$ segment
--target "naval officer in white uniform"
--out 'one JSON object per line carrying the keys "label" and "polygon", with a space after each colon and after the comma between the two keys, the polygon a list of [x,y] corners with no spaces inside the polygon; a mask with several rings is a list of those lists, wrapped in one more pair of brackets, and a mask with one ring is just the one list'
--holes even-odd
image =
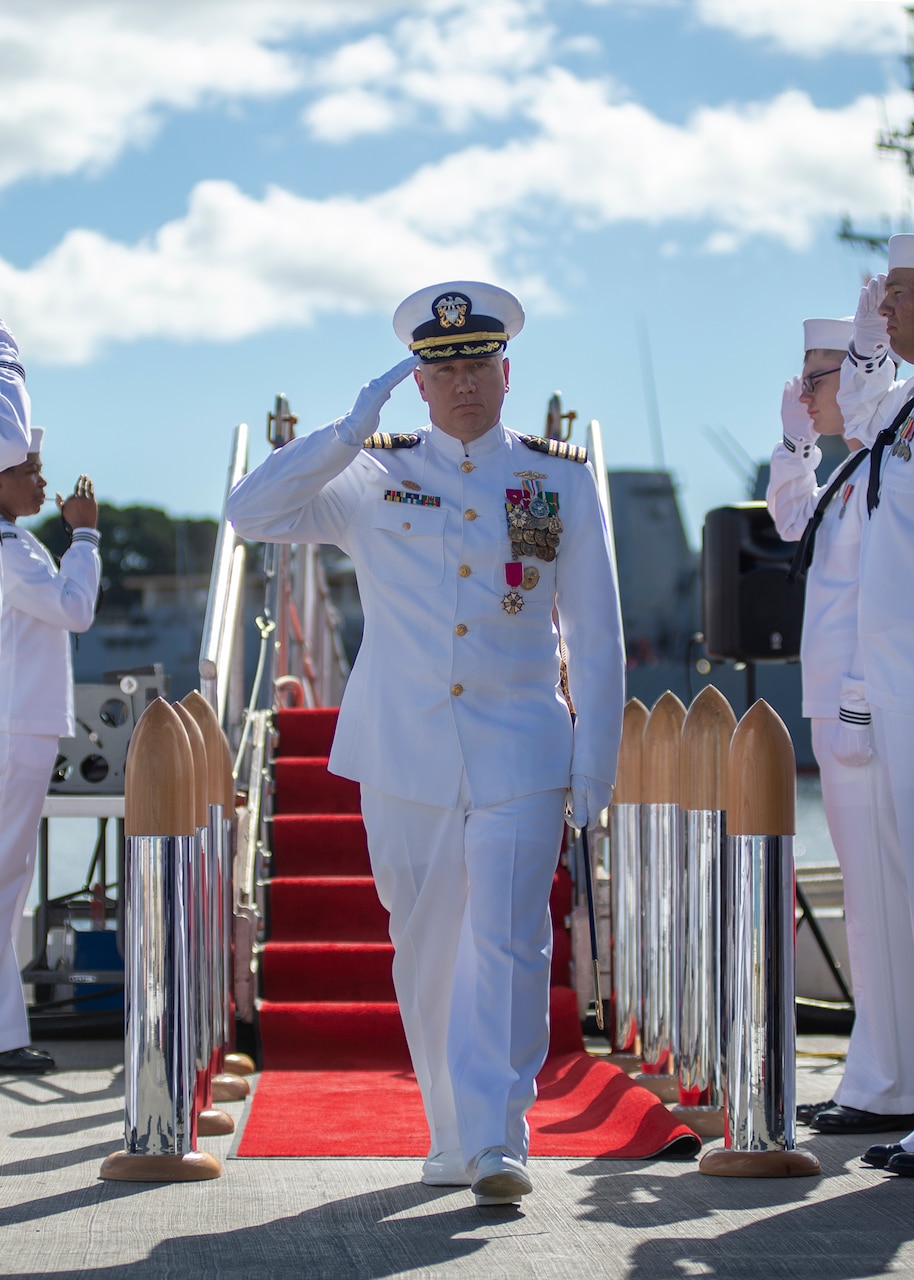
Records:
{"label": "naval officer in white uniform", "polygon": [[[914,470],[911,441],[914,436],[914,378],[896,382],[888,348],[904,361],[914,362],[914,234],[891,236],[887,276],[874,278],[862,292],[855,323],[855,347],[842,368],[839,401],[848,429],[872,448],[868,495],[869,519],[862,544],[859,613],[859,635],[867,700],[871,706],[874,749],[885,761],[907,875],[908,902],[914,914],[914,777],[910,763],[914,753],[914,594],[911,589],[912,549],[914,545]],[[914,1176],[914,1133],[909,1133],[900,1143],[872,1146],[863,1157],[870,1163],[905,1176]],[[857,323],[870,330],[869,344],[856,343]],[[903,959],[898,966],[902,981],[910,980],[910,963]]]}
{"label": "naval officer in white uniform", "polygon": [[[479,1203],[514,1200],[530,1190],[527,1116],[547,1049],[551,930],[548,904],[567,800],[571,824],[592,825],[611,798],[623,709],[623,646],[613,558],[593,474],[580,449],[518,435],[500,421],[510,368],[503,349],[525,320],[517,298],[488,284],[458,281],[422,289],[399,306],[393,327],[414,355],[362,389],[350,413],[284,446],[237,484],[226,510],[240,536],[268,541],[336,543],[354,560],[365,623],[362,644],[344,695],[330,761],[331,771],[359,781],[373,871],[381,901],[389,911],[396,991],[432,1140],[421,1180],[434,1185],[471,1185]],[[389,393],[412,372],[431,421],[412,434],[372,436]],[[559,630],[565,645],[574,720],[560,688]]]}
{"label": "naval officer in white uniform", "polygon": [[96,504],[89,479],[82,475],[72,496],[57,502],[73,531],[71,544],[58,566],[44,544],[16,522],[40,512],[45,490],[40,454],[44,431],[33,427],[26,461],[0,472],[0,551],[4,565],[4,594],[0,611],[0,1072],[42,1072],[55,1066],[49,1054],[29,1046],[29,1028],[15,947],[15,942],[34,868],[41,811],[57,753],[59,737],[75,734],[74,703],[70,632],[84,632],[93,621],[100,576]]}
{"label": "naval officer in white uniform", "polygon": [[812,745],[819,768],[825,814],[842,873],[855,1016],[844,1075],[833,1100],[803,1117],[822,1133],[875,1132],[906,1127],[914,1109],[914,1024],[905,974],[914,971],[914,935],[907,898],[906,878],[883,762],[872,752],[869,730],[870,718],[858,656],[857,627],[860,545],[867,518],[866,502],[868,453],[859,440],[848,439],[849,455],[820,486],[815,475],[822,456],[817,438],[844,434],[844,423],[837,401],[840,371],[855,332],[852,319],[806,319],[803,372],[786,385],[782,405],[783,438],[772,454],[767,502],[777,530],[785,541],[802,540],[798,570],[807,577],[800,651],[804,716],[811,718]]}

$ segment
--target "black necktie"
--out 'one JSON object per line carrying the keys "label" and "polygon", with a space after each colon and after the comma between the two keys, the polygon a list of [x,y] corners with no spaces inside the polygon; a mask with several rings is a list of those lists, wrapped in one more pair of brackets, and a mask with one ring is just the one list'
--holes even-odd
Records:
{"label": "black necktie", "polygon": [[846,460],[837,474],[821,496],[801,538],[787,575],[787,581],[791,582],[803,580],[812,561],[816,534],[825,512],[833,497],[863,460],[869,451],[865,449],[861,449]]}
{"label": "black necktie", "polygon": [[907,401],[891,424],[879,432],[871,449],[871,458],[867,494],[867,510],[869,516],[879,504],[879,496],[882,460],[885,449],[893,441],[898,428],[914,407],[914,396]]}

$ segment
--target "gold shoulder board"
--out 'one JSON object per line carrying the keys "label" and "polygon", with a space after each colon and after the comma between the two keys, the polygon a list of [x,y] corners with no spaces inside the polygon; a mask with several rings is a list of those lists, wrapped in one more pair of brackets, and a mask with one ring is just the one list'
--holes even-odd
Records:
{"label": "gold shoulder board", "polygon": [[523,444],[529,448],[548,455],[580,463],[586,463],[588,459],[587,448],[563,441],[543,438],[530,435],[521,435],[520,438]]}
{"label": "gold shoulder board", "polygon": [[416,433],[401,433],[393,434],[382,432],[376,432],[363,442],[363,448],[370,449],[387,449],[410,448],[417,446],[422,438]]}

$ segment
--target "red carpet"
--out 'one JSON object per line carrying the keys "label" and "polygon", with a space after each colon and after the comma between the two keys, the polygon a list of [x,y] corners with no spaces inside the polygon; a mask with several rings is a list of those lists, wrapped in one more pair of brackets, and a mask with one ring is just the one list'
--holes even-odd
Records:
{"label": "red carpet", "polygon": [[[373,888],[356,784],[330,776],[325,767],[337,711],[280,711],[269,913],[270,938],[262,954],[259,1023],[263,1067],[236,1154],[242,1157],[425,1156],[428,1144],[427,1131],[393,992],[387,919]],[[539,1079],[539,1098],[530,1116],[532,1156],[643,1158],[660,1153],[688,1157],[698,1152],[701,1142],[647,1091],[635,1085],[616,1065],[585,1053],[575,996],[569,985],[571,881],[567,868],[558,868],[551,900],[555,936],[550,1054]]]}
{"label": "red carpet", "polygon": [[[401,1066],[372,1067],[371,1026],[354,1029],[351,1023],[344,1069],[263,1071],[257,1085],[236,1154],[240,1157],[425,1157],[429,1138],[419,1093],[405,1053]],[[633,1083],[619,1067],[584,1052],[574,993],[567,989],[553,988],[553,1033],[550,1055],[538,1079],[539,1097],[529,1116],[531,1131],[530,1156],[637,1159],[660,1155],[682,1158],[697,1155],[701,1141],[648,1091]],[[362,1053],[356,1053],[353,1038],[362,1042]]]}

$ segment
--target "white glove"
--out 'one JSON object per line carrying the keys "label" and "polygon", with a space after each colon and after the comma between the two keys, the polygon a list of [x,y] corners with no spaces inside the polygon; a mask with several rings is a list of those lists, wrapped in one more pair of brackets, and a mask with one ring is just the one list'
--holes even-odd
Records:
{"label": "white glove", "polygon": [[578,830],[584,830],[598,825],[601,812],[611,803],[612,789],[610,784],[579,774],[572,774],[571,785],[566,799],[565,814],[565,821],[568,826]]}
{"label": "white glove", "polygon": [[384,374],[370,381],[362,387],[352,408],[344,417],[336,420],[334,427],[337,437],[343,443],[358,447],[378,429],[381,409],[388,400],[393,389],[419,365],[419,357],[411,355]]}
{"label": "white glove", "polygon": [[831,748],[836,759],[850,767],[864,766],[874,755],[871,732],[871,712],[863,692],[863,682],[846,677],[842,683],[839,718],[832,735]]}
{"label": "white glove", "polygon": [[879,314],[878,309],[885,297],[885,275],[881,274],[874,277],[862,287],[854,320],[853,339],[853,347],[856,355],[865,359],[878,358],[885,354],[889,346],[889,341],[886,329],[886,318]]}
{"label": "white glove", "polygon": [[798,376],[785,383],[781,408],[781,417],[784,435],[784,444],[792,452],[798,452],[803,456],[809,456],[812,447],[818,438],[818,433],[805,405],[799,400],[802,393],[802,378]]}

